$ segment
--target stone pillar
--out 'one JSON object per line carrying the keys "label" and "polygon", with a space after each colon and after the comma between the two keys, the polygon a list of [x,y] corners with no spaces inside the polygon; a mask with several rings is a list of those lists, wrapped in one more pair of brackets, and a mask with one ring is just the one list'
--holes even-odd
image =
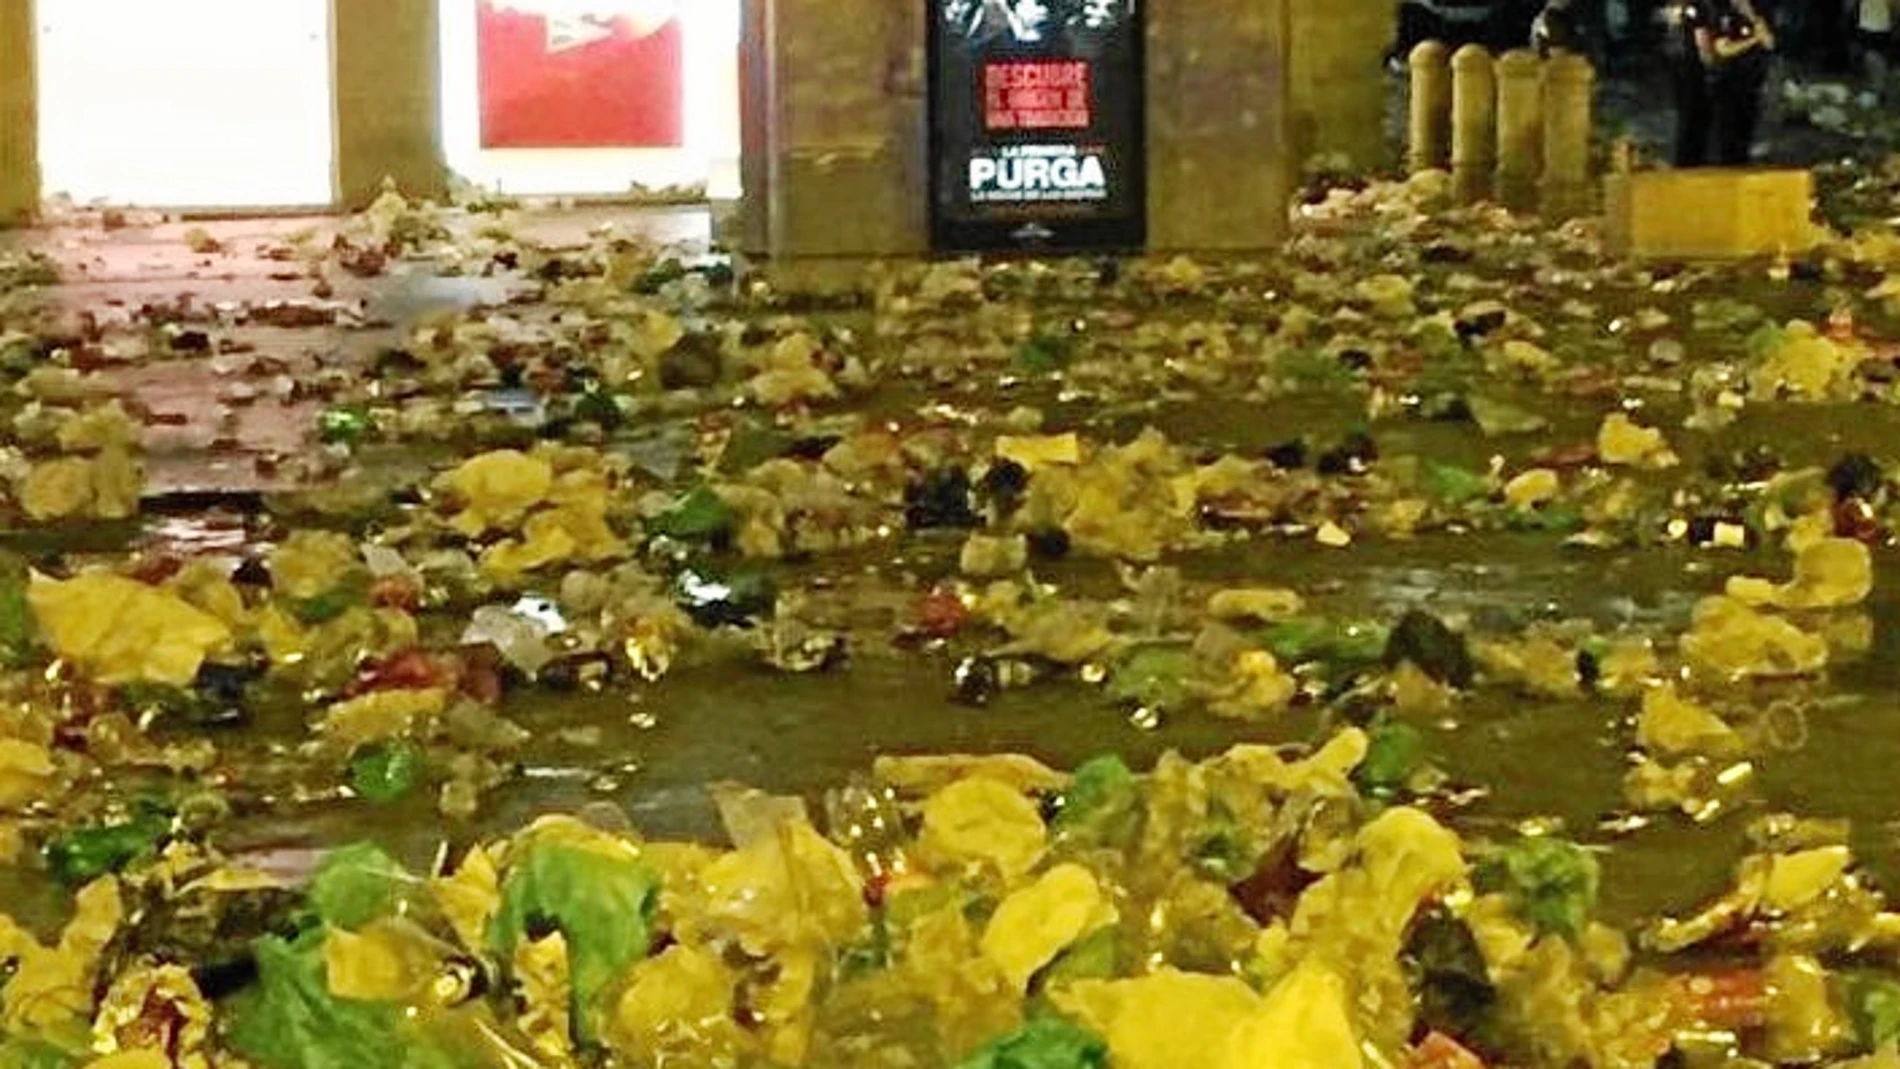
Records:
{"label": "stone pillar", "polygon": [[1452,89],[1448,52],[1443,42],[1428,40],[1416,45],[1409,57],[1410,84],[1407,165],[1410,173],[1444,169],[1449,164]]}
{"label": "stone pillar", "polygon": [[1496,62],[1497,100],[1497,199],[1512,211],[1528,211],[1536,205],[1538,180],[1542,169],[1542,141],[1543,137],[1541,63],[1535,53],[1519,49],[1507,53]]}
{"label": "stone pillar", "polygon": [[766,44],[769,40],[770,0],[742,0],[740,69],[741,195],[736,226],[735,248],[747,257],[764,258],[769,252],[770,222],[770,163],[771,63]]}
{"label": "stone pillar", "polygon": [[1277,246],[1287,232],[1295,166],[1288,109],[1289,0],[1172,0],[1148,7],[1147,46],[1148,197],[1150,246],[1159,251],[1240,252]]}
{"label": "stone pillar", "polygon": [[1458,50],[1452,58],[1452,106],[1451,159],[1454,197],[1459,203],[1470,204],[1486,199],[1491,194],[1496,149],[1496,86],[1491,55],[1482,45],[1468,44]]}
{"label": "stone pillar", "polygon": [[1584,213],[1590,209],[1591,187],[1589,177],[1594,82],[1595,74],[1587,59],[1572,53],[1559,52],[1544,62],[1544,169],[1541,191],[1542,211],[1549,220],[1561,221]]}
{"label": "stone pillar", "polygon": [[26,221],[38,212],[41,196],[39,163],[36,52],[37,28],[33,0],[0,0],[0,55],[7,58],[0,62],[0,226]]}
{"label": "stone pillar", "polygon": [[332,34],[337,196],[342,206],[355,210],[376,199],[387,179],[408,196],[442,199],[447,195],[447,173],[440,144],[440,36],[436,0],[332,0]]}
{"label": "stone pillar", "polygon": [[927,155],[924,59],[927,5],[876,0],[747,0],[743,31],[747,52],[742,99],[745,185],[742,232],[751,253],[777,260],[832,260],[847,269],[857,261],[924,254],[928,247]]}
{"label": "stone pillar", "polygon": [[[1296,169],[1317,157],[1339,157],[1355,171],[1383,170],[1392,164],[1386,133],[1387,83],[1383,64],[1395,30],[1395,0],[1292,0],[1288,3],[1291,47],[1288,52],[1292,160]],[[1149,4],[1150,18],[1162,16],[1168,4]]]}

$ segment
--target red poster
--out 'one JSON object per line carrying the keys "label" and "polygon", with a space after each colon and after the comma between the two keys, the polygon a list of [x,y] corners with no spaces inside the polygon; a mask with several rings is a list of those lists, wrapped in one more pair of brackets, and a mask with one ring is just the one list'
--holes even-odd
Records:
{"label": "red poster", "polygon": [[482,144],[487,148],[676,148],[683,145],[683,48],[677,0],[480,0],[478,40]]}

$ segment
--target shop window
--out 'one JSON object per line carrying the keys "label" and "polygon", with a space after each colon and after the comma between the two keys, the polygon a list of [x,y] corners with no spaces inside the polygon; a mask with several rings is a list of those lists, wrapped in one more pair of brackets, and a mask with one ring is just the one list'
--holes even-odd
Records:
{"label": "shop window", "polygon": [[623,195],[638,188],[703,190],[715,197],[736,196],[738,143],[738,0],[441,0],[444,148],[451,169],[472,182],[513,194]]}
{"label": "shop window", "polygon": [[334,197],[329,0],[54,0],[39,4],[40,150],[45,189],[74,199],[159,207],[232,208],[327,206]]}

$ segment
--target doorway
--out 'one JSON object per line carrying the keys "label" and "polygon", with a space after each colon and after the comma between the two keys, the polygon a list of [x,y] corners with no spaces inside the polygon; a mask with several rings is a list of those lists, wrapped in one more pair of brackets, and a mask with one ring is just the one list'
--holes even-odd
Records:
{"label": "doorway", "polygon": [[167,208],[230,209],[328,207],[334,200],[330,3],[325,0],[56,0],[38,5],[41,168],[46,191],[80,201]]}

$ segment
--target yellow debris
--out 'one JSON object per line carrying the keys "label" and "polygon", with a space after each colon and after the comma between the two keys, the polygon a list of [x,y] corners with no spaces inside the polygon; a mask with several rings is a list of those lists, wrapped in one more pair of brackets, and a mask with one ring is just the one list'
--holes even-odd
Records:
{"label": "yellow debris", "polygon": [[1845,874],[1852,863],[1852,854],[1847,846],[1829,846],[1795,853],[1776,855],[1773,859],[1762,891],[1764,905],[1778,912],[1786,912],[1798,909],[1817,900]]}
{"label": "yellow debris", "polygon": [[995,442],[995,454],[999,459],[1011,461],[1031,472],[1053,466],[1072,466],[1081,462],[1081,447],[1079,437],[1073,432],[1059,435],[1014,437],[1001,435]]}
{"label": "yellow debris", "polygon": [[984,778],[970,778],[953,783],[932,795],[923,806],[923,825],[919,843],[921,852],[954,866],[991,867],[1009,882],[1026,873],[1040,860],[1046,847],[1046,830],[1036,806],[1024,795],[1007,784]]}
{"label": "yellow debris", "polygon": [[1295,591],[1273,588],[1226,589],[1211,596],[1207,605],[1207,614],[1217,619],[1273,622],[1297,615],[1304,609],[1304,599]]}
{"label": "yellow debris", "polygon": [[122,520],[137,514],[143,485],[143,471],[138,461],[126,450],[113,448],[92,456],[59,457],[33,466],[17,490],[21,506],[31,520],[40,523],[79,518]]}
{"label": "yellow debris", "polygon": [[1829,653],[1824,637],[1806,633],[1788,621],[1758,611],[1733,598],[1717,596],[1705,599],[1694,608],[1692,630],[1681,638],[1680,648],[1692,667],[1719,678],[1730,679],[1803,675],[1818,671],[1827,665]]}
{"label": "yellow debris", "polygon": [[478,846],[471,849],[453,874],[430,881],[438,907],[466,949],[479,950],[487,946],[490,924],[500,908],[500,879],[495,862],[486,849]]}
{"label": "yellow debris", "polygon": [[194,606],[221,620],[236,633],[251,624],[252,613],[246,605],[242,594],[227,577],[228,568],[205,559],[186,564],[165,586]]}
{"label": "yellow debris", "polygon": [[517,1026],[538,1051],[559,1064],[570,1064],[573,1051],[572,1011],[573,999],[569,956],[565,937],[558,931],[536,941],[524,940],[516,945],[511,965],[519,989],[522,1009]]}
{"label": "yellow debris", "polygon": [[453,528],[472,538],[491,530],[511,530],[521,522],[528,510],[544,501],[554,486],[555,471],[547,460],[512,450],[502,450],[475,456],[439,479],[438,486],[453,493],[464,509],[450,521]]}
{"label": "yellow debris", "polygon": [[72,415],[62,422],[57,433],[57,444],[66,453],[91,453],[115,450],[125,452],[136,450],[141,438],[141,430],[126,412],[118,400],[114,399],[102,405],[93,406]]}
{"label": "yellow debris", "polygon": [[[1052,993],[1052,1001],[1060,1011],[1075,1018],[1107,1041],[1115,1069],[1182,1069],[1203,1066],[1227,1067],[1226,1053],[1238,1029],[1261,1009],[1261,999],[1246,983],[1234,977],[1188,973],[1165,967],[1150,975],[1128,980],[1080,982]],[[1256,1064],[1274,1067],[1273,1060]]]}
{"label": "yellow debris", "polygon": [[1557,358],[1547,350],[1529,341],[1521,339],[1511,339],[1504,342],[1498,351],[1498,361],[1504,369],[1524,374],[1537,375],[1554,371],[1559,365]]}
{"label": "yellow debris", "polygon": [[0,952],[17,961],[14,974],[0,994],[0,1024],[11,1034],[31,1033],[89,1021],[93,1010],[95,973],[101,953],[115,935],[125,912],[117,879],[107,877],[85,886],[76,897],[74,915],[55,946],[43,946],[8,919],[0,916]]}
{"label": "yellow debris", "polygon": [[407,1002],[424,992],[436,976],[439,962],[422,932],[403,922],[381,919],[356,932],[333,928],[326,933],[323,949],[327,986],[338,997],[366,1001]]}
{"label": "yellow debris", "polygon": [[603,1031],[607,1044],[625,1054],[652,1058],[658,1055],[660,1062],[690,1056],[712,1060],[729,1056],[743,1039],[732,1016],[737,975],[717,957],[700,948],[678,945],[636,965]]}
{"label": "yellow debris", "polygon": [[1851,387],[1854,369],[1863,355],[1826,337],[1810,322],[1795,320],[1786,325],[1776,345],[1754,370],[1750,381],[1751,393],[1757,400],[1770,400],[1783,395],[1802,400],[1816,400],[1845,397]]}
{"label": "yellow debris", "polygon": [[1837,986],[1828,968],[1815,958],[1806,954],[1775,953],[1763,968],[1767,990],[1773,993],[1768,1000],[1763,1032],[1764,1055],[1775,1064],[1820,1064],[1851,1041],[1854,1026],[1836,999]]}
{"label": "yellow debris", "polygon": [[1803,539],[1797,548],[1793,579],[1785,584],[1776,584],[1768,579],[1752,576],[1732,576],[1725,586],[1726,596],[1753,606],[1772,606],[1799,610],[1843,608],[1859,604],[1871,593],[1873,582],[1873,564],[1870,550],[1857,540],[1829,537]]}
{"label": "yellow debris", "polygon": [[1661,431],[1636,424],[1626,413],[1616,412],[1609,415],[1600,427],[1597,438],[1597,448],[1600,460],[1607,465],[1659,469],[1673,466],[1678,462]]}
{"label": "yellow debris", "polygon": [[206,657],[229,646],[233,635],[224,623],[169,592],[114,574],[95,572],[58,582],[35,573],[28,588],[28,601],[43,633],[55,651],[104,685],[139,682],[184,686],[193,681]]}
{"label": "yellow debris", "polygon": [[1327,797],[1350,797],[1356,792],[1350,781],[1351,774],[1365,759],[1370,747],[1370,738],[1362,729],[1346,728],[1333,735],[1319,750],[1302,760],[1288,762],[1275,747],[1256,744],[1239,744],[1214,760],[1224,770],[1230,769],[1245,780],[1273,788],[1278,793],[1290,795],[1305,792]]}
{"label": "yellow debris", "polygon": [[1521,473],[1506,484],[1503,492],[1506,503],[1514,509],[1529,509],[1545,504],[1557,497],[1561,489],[1561,482],[1557,472],[1546,468],[1536,468]]}
{"label": "yellow debris", "polygon": [[862,884],[852,859],[801,819],[781,821],[773,834],[762,835],[743,848],[721,856],[698,874],[703,896],[697,907],[696,923],[686,927],[708,926],[721,937],[734,938],[750,952],[761,956],[790,950],[812,955],[830,951],[856,934],[866,918]]}
{"label": "yellow debris", "polygon": [[[1400,938],[1406,925],[1426,898],[1456,886],[1465,876],[1466,867],[1459,838],[1419,808],[1401,807],[1387,810],[1360,830],[1355,841],[1360,860],[1359,867],[1373,892],[1360,904],[1367,908],[1334,919],[1384,933],[1394,939]],[[1293,927],[1297,935],[1308,913],[1303,907],[1296,915]]]}
{"label": "yellow debris", "polygon": [[48,797],[57,769],[51,751],[41,745],[21,739],[0,739],[0,809],[19,810]]}
{"label": "yellow debris", "polygon": [[210,1069],[212,1063],[208,1051],[215,1010],[201,992],[188,967],[177,964],[154,964],[134,963],[114,978],[102,997],[92,1023],[93,1050],[110,1062],[117,1057],[144,1051],[152,1039],[149,1014],[154,1005],[169,1009],[174,1025],[168,1046],[171,1060],[161,1063],[166,1069]]}
{"label": "yellow debris", "polygon": [[484,575],[498,582],[511,582],[530,572],[555,564],[577,561],[596,563],[625,554],[625,544],[607,525],[603,501],[587,504],[576,503],[538,512],[527,519],[522,529],[523,540],[508,539],[496,544],[481,555],[480,566]]}
{"label": "yellow debris", "polygon": [[1829,538],[1812,543],[1800,551],[1796,559],[1793,580],[1779,592],[1778,603],[1784,607],[1802,609],[1839,608],[1860,604],[1871,593],[1873,582],[1873,566],[1871,554],[1867,546],[1853,539]]}
{"label": "yellow debris", "polygon": [[1028,756],[1018,754],[986,755],[945,754],[941,755],[879,756],[873,763],[873,778],[898,790],[917,795],[929,794],[959,780],[981,778],[1005,784],[1020,793],[1060,790],[1068,784],[1069,777]]}
{"label": "yellow debris", "polygon": [[88,1063],[85,1069],[173,1069],[173,1062],[165,1052],[153,1049],[144,1049],[118,1053],[94,1060]]}
{"label": "yellow debris", "polygon": [[959,555],[959,571],[966,575],[982,578],[1000,577],[1021,572],[1028,562],[1028,548],[1026,539],[1019,535],[996,537],[973,533],[966,540]]}
{"label": "yellow debris", "polygon": [[1390,685],[1395,707],[1402,711],[1421,714],[1433,714],[1445,712],[1454,702],[1456,693],[1452,688],[1432,678],[1408,660],[1400,664],[1390,675]]}
{"label": "yellow debris", "polygon": [[1397,274],[1383,274],[1369,277],[1358,282],[1355,287],[1355,295],[1376,314],[1388,318],[1402,318],[1415,314],[1414,285],[1411,280]]}
{"label": "yellow debris", "polygon": [[806,401],[832,399],[840,394],[836,383],[818,363],[821,352],[818,342],[808,334],[796,333],[784,337],[763,353],[758,363],[758,371],[746,384],[745,389],[754,400],[765,405],[775,407]]}
{"label": "yellow debris", "polygon": [[301,530],[292,534],[270,552],[268,563],[273,588],[277,593],[296,599],[309,599],[319,597],[333,590],[341,579],[357,565],[359,551],[353,539],[340,532]]}
{"label": "yellow debris", "polygon": [[441,688],[376,691],[334,704],[326,712],[321,728],[325,736],[350,749],[370,743],[384,741],[413,733],[420,721],[438,715],[448,707],[449,692]]}
{"label": "yellow debris", "polygon": [[1308,958],[1269,991],[1262,1005],[1238,1025],[1219,1064],[1224,1069],[1358,1069],[1365,1064],[1351,1019],[1348,987],[1341,976],[1316,960]]}
{"label": "yellow debris", "polygon": [[1115,909],[1106,899],[1093,874],[1077,864],[1063,864],[1051,869],[1034,883],[1003,899],[984,932],[980,944],[982,954],[1000,970],[1015,991],[1026,991],[1033,976],[1079,938],[1114,921]]}
{"label": "yellow debris", "polygon": [[1209,710],[1217,715],[1237,719],[1254,719],[1284,710],[1298,691],[1298,682],[1282,669],[1274,655],[1267,650],[1251,649],[1242,652],[1229,663],[1227,676],[1206,694]]}
{"label": "yellow debris", "polygon": [[1743,748],[1742,738],[1719,717],[1707,708],[1680,696],[1674,686],[1667,684],[1645,691],[1638,720],[1638,742],[1651,753],[1666,757],[1694,754],[1721,756],[1734,754]]}

